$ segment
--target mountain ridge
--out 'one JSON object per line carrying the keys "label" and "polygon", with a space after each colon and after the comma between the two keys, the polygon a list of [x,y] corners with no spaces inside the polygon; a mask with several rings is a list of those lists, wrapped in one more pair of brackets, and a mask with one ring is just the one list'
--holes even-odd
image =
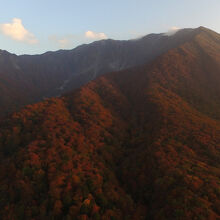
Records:
{"label": "mountain ridge", "polygon": [[[85,84],[99,76],[108,72],[116,71],[121,69],[125,69],[151,61],[158,56],[192,37],[194,32],[210,32],[202,27],[197,29],[185,29],[178,31],[174,36],[164,36],[161,34],[146,36],[138,40],[132,41],[122,41],[108,40],[98,41],[87,45],[83,45],[71,50],[66,50],[54,52],[50,52],[40,55],[25,55],[17,56],[4,51],[5,56],[0,56],[0,78],[0,88],[2,95],[0,103],[2,114],[13,111],[24,105],[39,101],[46,97],[56,96]],[[7,101],[2,97],[8,97]],[[11,90],[15,87],[15,91]]]}

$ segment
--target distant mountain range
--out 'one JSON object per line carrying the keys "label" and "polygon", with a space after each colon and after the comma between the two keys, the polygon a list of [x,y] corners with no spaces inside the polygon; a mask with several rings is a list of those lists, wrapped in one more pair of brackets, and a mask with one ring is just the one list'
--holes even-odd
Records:
{"label": "distant mountain range", "polygon": [[195,29],[184,29],[171,36],[164,34],[151,34],[139,39],[126,41],[106,40],[98,41],[87,45],[83,45],[71,50],[62,50],[55,52],[50,52],[40,55],[27,55],[17,56],[4,51],[0,51],[0,114],[4,114],[18,109],[22,106],[39,101],[47,97],[58,96],[66,92],[79,87],[85,84],[99,76],[106,73],[125,69],[150,62],[155,58],[171,49],[191,40],[196,35],[202,31],[210,32],[202,27]]}
{"label": "distant mountain range", "polygon": [[[160,35],[150,35],[135,41],[101,41],[79,47],[71,51],[61,51],[35,56],[16,56],[3,52],[5,70],[11,78],[3,84],[9,87],[28,78],[23,85],[30,86],[30,91],[25,87],[20,86],[15,94],[21,98],[20,91],[27,97],[36,94],[36,99],[45,96],[59,95],[64,92],[63,96],[50,98],[36,104],[26,106],[20,112],[15,112],[1,121],[0,128],[0,213],[1,219],[84,219],[128,219],[135,220],[148,219],[157,220],[184,219],[220,219],[220,213],[220,34],[201,27],[196,29],[184,29],[171,36]],[[5,65],[8,61],[15,65]],[[17,69],[16,73],[12,74],[12,69]],[[79,88],[69,92],[70,88]]]}

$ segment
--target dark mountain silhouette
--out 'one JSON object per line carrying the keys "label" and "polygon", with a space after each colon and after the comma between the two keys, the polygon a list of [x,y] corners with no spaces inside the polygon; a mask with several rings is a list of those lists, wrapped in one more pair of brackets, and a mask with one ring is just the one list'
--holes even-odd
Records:
{"label": "dark mountain silhouette", "polygon": [[70,93],[58,98],[51,98],[37,104],[27,106],[19,112],[13,114],[2,122],[0,126],[0,205],[0,211],[2,219],[142,219],[220,219],[220,183],[219,179],[220,157],[220,114],[219,110],[220,102],[220,35],[201,27],[193,31],[190,39],[180,44],[152,61],[140,66],[107,74]]}
{"label": "dark mountain silhouette", "polygon": [[[184,29],[171,36],[163,34],[151,34],[139,39],[126,41],[106,40],[98,41],[87,45],[83,45],[71,50],[62,50],[55,52],[50,52],[40,55],[27,55],[17,56],[4,51],[0,51],[0,106],[2,114],[13,111],[26,104],[39,101],[46,97],[50,97],[60,95],[65,92],[81,86],[101,75],[105,73],[125,69],[146,63],[151,61],[158,56],[179,45],[191,40],[194,36],[204,28],[196,29]],[[208,30],[206,32],[212,32]]]}

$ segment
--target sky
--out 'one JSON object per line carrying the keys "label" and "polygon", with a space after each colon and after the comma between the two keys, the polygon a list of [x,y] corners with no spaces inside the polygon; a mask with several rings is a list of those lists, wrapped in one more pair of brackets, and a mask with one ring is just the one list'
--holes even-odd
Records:
{"label": "sky", "polygon": [[0,0],[0,48],[16,54],[39,54],[48,51],[53,51],[61,49],[71,49],[81,44],[88,43],[98,40],[111,38],[112,39],[124,40],[137,38],[152,33],[163,33],[173,29],[182,28],[195,28],[200,26],[204,26],[220,33],[220,0]]}

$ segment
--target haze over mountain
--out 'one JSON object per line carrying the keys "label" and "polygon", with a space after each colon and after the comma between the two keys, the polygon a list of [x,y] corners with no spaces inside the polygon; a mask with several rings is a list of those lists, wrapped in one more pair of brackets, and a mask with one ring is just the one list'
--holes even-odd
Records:
{"label": "haze over mountain", "polygon": [[65,92],[81,86],[101,75],[106,73],[124,69],[150,62],[155,58],[171,49],[176,47],[192,39],[201,31],[209,31],[201,27],[197,29],[186,29],[180,30],[175,34],[171,36],[164,34],[151,34],[139,39],[126,41],[106,40],[98,41],[87,45],[83,45],[71,50],[62,50],[55,52],[50,52],[40,55],[27,55],[17,56],[4,51],[0,51],[0,106],[1,110],[0,114],[11,112],[26,104],[42,100],[42,98],[60,95]]}
{"label": "haze over mountain", "polygon": [[[17,65],[25,64],[27,75],[37,76],[37,69],[33,68],[33,61],[41,74],[44,75],[43,67],[47,70],[42,88],[50,92],[46,85],[51,80],[50,86],[57,90],[61,85],[55,77],[70,81],[62,91],[67,91],[71,86],[76,87],[99,75],[112,71],[61,97],[51,98],[39,103],[27,106],[19,112],[13,114],[0,124],[0,205],[0,212],[3,219],[150,219],[220,219],[220,213],[220,109],[220,35],[201,26],[200,28],[183,30],[170,37],[162,35],[150,35],[136,41],[121,42],[108,40],[82,46],[71,51],[60,51],[39,56],[21,56],[7,55],[9,59],[19,60]],[[82,57],[77,68],[73,66],[76,58],[73,58],[75,53]],[[79,84],[74,84],[79,78],[72,73],[81,75]],[[65,63],[65,71],[61,68],[60,63]],[[47,65],[54,68],[54,70],[45,68]],[[59,93],[54,90],[50,95]],[[90,68],[83,71],[86,65]],[[85,59],[84,54],[89,55]],[[132,68],[120,70],[128,67]]]}

